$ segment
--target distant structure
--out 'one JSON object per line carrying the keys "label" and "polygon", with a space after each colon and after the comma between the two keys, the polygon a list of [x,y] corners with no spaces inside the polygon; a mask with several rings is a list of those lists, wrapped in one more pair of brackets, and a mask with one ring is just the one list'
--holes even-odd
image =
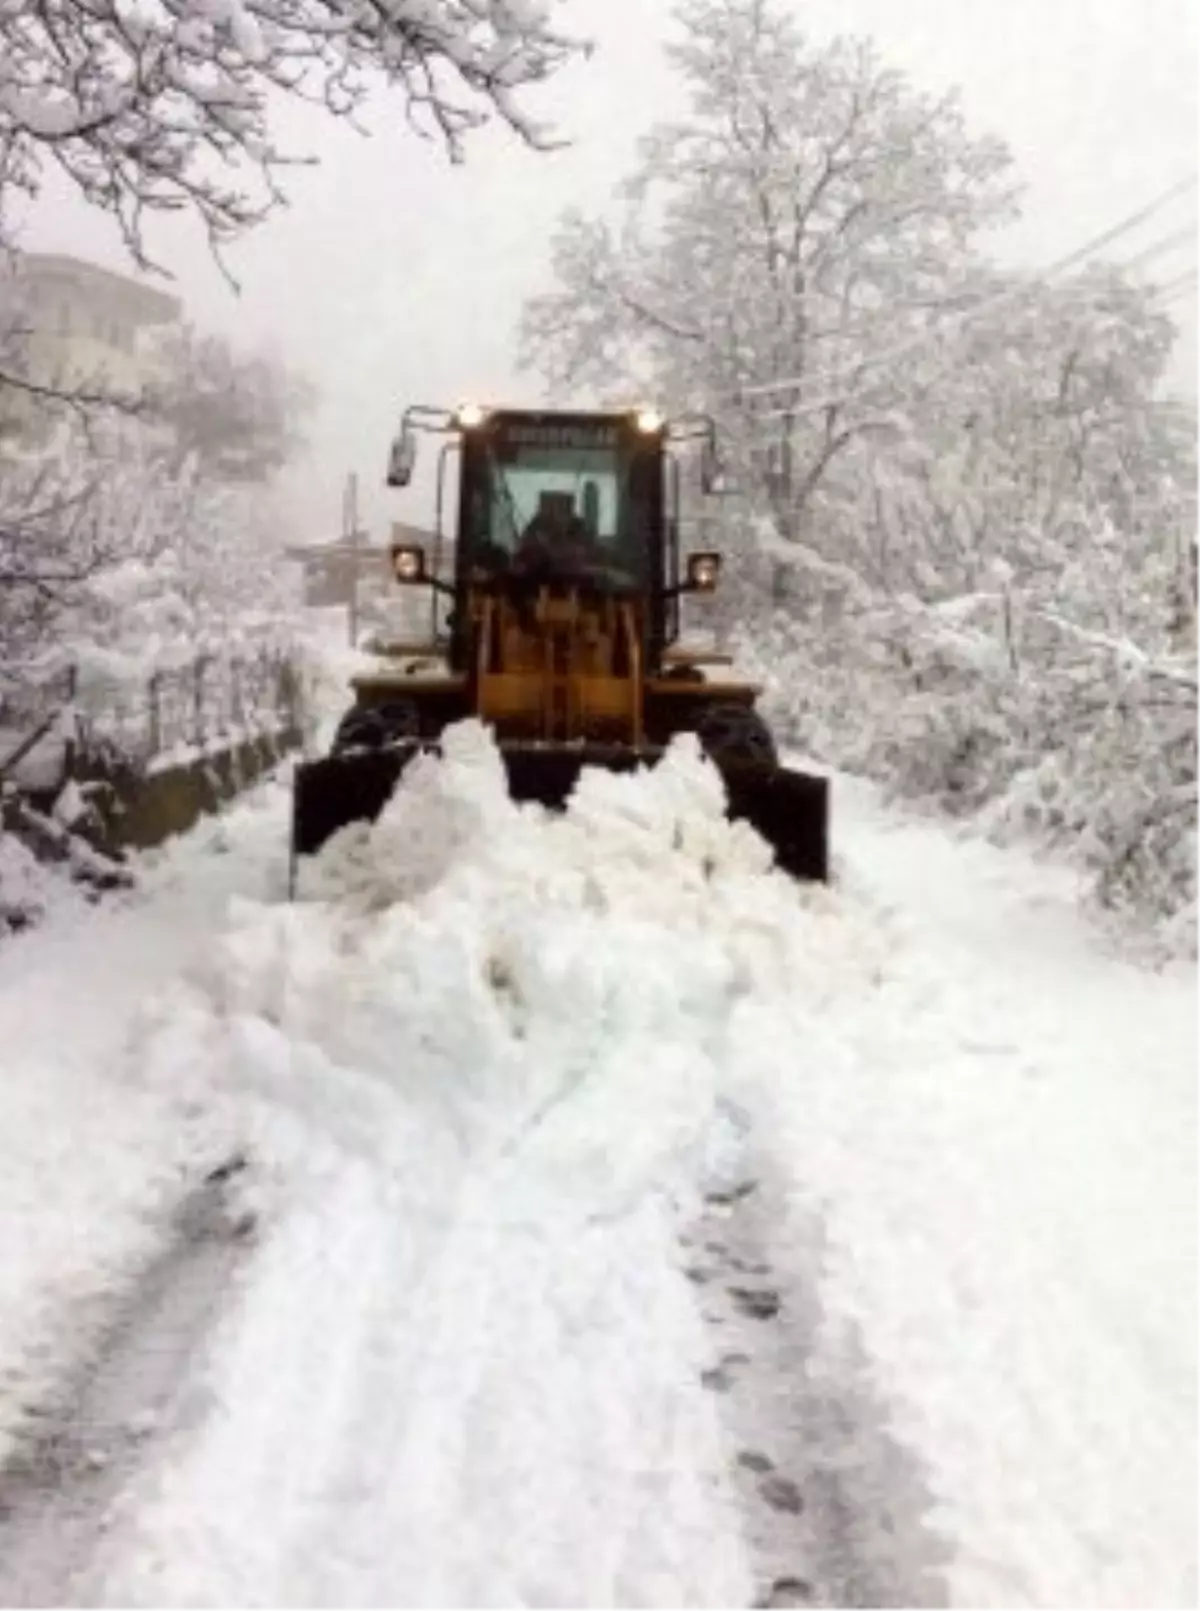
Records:
{"label": "distant structure", "polygon": [[388,551],[369,543],[356,544],[340,539],[328,542],[289,546],[285,551],[288,558],[301,566],[304,580],[304,597],[306,605],[317,609],[349,605],[356,585],[363,600],[385,594],[391,583]]}
{"label": "distant structure", "polygon": [[139,280],[68,255],[32,253],[20,257],[15,281],[22,313],[29,330],[22,350],[30,379],[47,386],[76,387],[104,386],[130,393],[147,377],[151,363],[145,338],[147,331],[177,322],[182,310],[181,300]]}
{"label": "distant structure", "polygon": [[[344,537],[333,541],[288,547],[287,556],[303,568],[306,603],[312,607],[324,608],[350,604],[356,585],[360,602],[368,607],[385,599],[401,602],[401,592],[392,578],[389,549],[369,542],[355,542]],[[422,544],[433,568],[436,536],[431,531],[401,523],[393,523],[392,536],[395,540]],[[440,559],[440,571],[444,576],[453,565],[453,545],[444,542]],[[422,590],[406,589],[403,594],[409,598],[419,594],[423,615],[429,616],[429,595]]]}
{"label": "distant structure", "polygon": [[[154,375],[155,364],[148,333],[180,319],[182,301],[138,280],[67,255],[32,253],[21,256],[3,290],[5,304],[0,329],[0,366],[47,392],[105,392],[133,398]],[[0,385],[0,436],[34,448],[52,430],[57,413],[44,400],[14,385]]]}

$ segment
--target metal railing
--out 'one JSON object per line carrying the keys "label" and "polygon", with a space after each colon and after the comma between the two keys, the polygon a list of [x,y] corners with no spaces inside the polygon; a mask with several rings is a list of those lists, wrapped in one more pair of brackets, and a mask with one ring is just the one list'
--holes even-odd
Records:
{"label": "metal railing", "polygon": [[68,744],[109,748],[137,766],[181,750],[197,751],[242,737],[253,737],[296,725],[299,719],[299,686],[295,661],[276,649],[234,657],[206,652],[183,664],[159,667],[139,678],[106,675],[72,664],[45,675],[0,669],[0,775],[16,762],[18,749],[25,751],[65,716]]}

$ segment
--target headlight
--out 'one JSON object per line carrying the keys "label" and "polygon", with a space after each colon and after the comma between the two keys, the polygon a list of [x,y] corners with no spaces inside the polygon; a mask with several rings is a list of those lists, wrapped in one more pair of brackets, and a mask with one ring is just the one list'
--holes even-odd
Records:
{"label": "headlight", "polygon": [[477,427],[483,423],[486,416],[486,411],[481,405],[474,403],[465,403],[458,408],[456,417],[458,424],[464,428],[469,429]]}
{"label": "headlight", "polygon": [[664,416],[660,411],[650,408],[638,410],[636,418],[637,429],[640,433],[649,435],[658,433],[664,426]]}
{"label": "headlight", "polygon": [[714,552],[699,552],[688,555],[686,569],[687,580],[689,588],[698,592],[710,592],[715,590],[721,566],[721,554]]}
{"label": "headlight", "polygon": [[425,571],[425,561],[424,550],[418,545],[397,544],[392,547],[392,563],[394,576],[398,582],[408,584],[424,581]]}

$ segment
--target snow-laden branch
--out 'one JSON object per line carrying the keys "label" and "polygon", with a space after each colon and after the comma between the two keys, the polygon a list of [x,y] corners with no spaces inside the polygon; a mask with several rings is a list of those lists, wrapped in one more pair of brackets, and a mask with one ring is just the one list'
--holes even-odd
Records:
{"label": "snow-laden branch", "polygon": [[585,47],[550,25],[548,5],[538,0],[36,0],[20,5],[0,4],[0,197],[9,186],[36,192],[50,164],[66,175],[90,202],[113,215],[137,261],[147,262],[141,226],[147,211],[193,210],[217,247],[262,217],[280,200],[279,173],[292,160],[271,135],[270,109],[280,95],[300,98],[352,119],[375,84],[398,90],[419,132],[443,140],[453,161],[462,159],[465,135],[495,116],[533,147],[553,144],[552,135],[526,109],[522,92],[548,78]]}
{"label": "snow-laden branch", "polygon": [[[524,355],[556,382],[593,380],[604,363],[649,369],[663,398],[696,400],[726,418],[739,479],[770,505],[781,534],[811,536],[809,514],[849,448],[907,398],[907,374],[861,398],[861,376],[871,354],[909,330],[927,332],[958,297],[978,233],[1011,215],[1010,157],[998,141],[969,135],[954,97],[926,98],[859,40],[810,45],[778,0],[685,0],[678,13],[684,36],[670,51],[690,93],[690,115],[651,130],[634,173],[617,189],[618,222],[565,214],[552,253],[553,288],[529,301],[523,327]],[[795,397],[756,399],[754,386],[780,372],[798,375]],[[808,374],[820,370],[822,407],[806,407]]]}

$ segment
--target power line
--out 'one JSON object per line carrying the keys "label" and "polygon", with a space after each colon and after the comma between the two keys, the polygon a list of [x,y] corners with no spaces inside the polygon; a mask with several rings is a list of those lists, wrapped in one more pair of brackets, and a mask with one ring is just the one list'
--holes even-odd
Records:
{"label": "power line", "polygon": [[1193,270],[1178,276],[1166,285],[1156,290],[1154,300],[1163,305],[1167,305],[1193,294],[1197,281],[1197,272]]}
{"label": "power line", "polygon": [[1196,223],[1194,219],[1189,226],[1153,244],[1129,259],[1121,262],[1119,266],[1126,270],[1139,266],[1182,244],[1196,244]]}
{"label": "power line", "polygon": [[[1135,212],[1022,283],[986,298],[954,317],[960,323],[1023,298],[1055,276],[1154,216],[1171,201],[1193,187],[1196,176],[1194,172]],[[919,350],[942,337],[947,327],[940,324],[934,331],[925,331],[867,361],[859,370],[876,369]],[[740,397],[767,395],[814,382],[814,376],[803,376],[740,388]],[[840,393],[763,416],[768,418],[817,412],[845,400],[845,394]],[[833,378],[827,374],[815,377],[818,383]]]}

